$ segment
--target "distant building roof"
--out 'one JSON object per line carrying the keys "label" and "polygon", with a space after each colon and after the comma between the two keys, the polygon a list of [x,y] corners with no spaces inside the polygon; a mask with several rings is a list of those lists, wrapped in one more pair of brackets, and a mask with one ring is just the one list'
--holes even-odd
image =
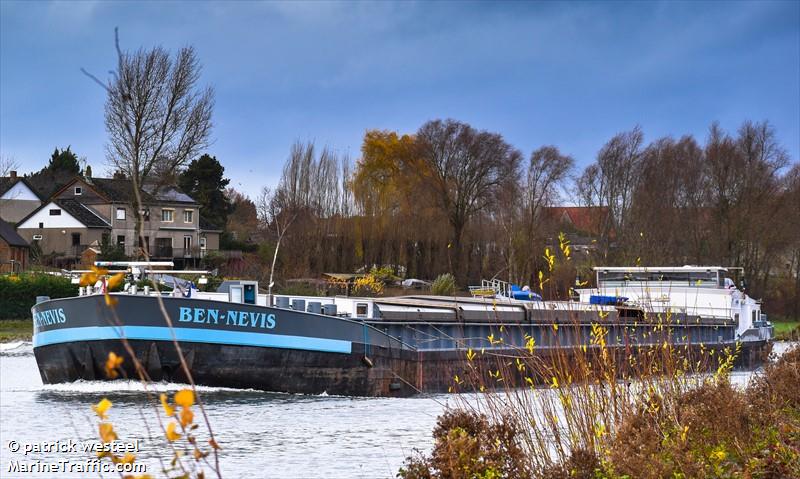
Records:
{"label": "distant building roof", "polygon": [[17,176],[19,177],[0,177],[0,197],[4,194],[20,181],[24,183],[36,196],[42,199],[42,196],[36,187],[30,182],[28,178]]}
{"label": "distant building roof", "polygon": [[[103,178],[93,178],[87,179],[87,182],[101,194],[106,197],[111,201],[118,202],[132,203],[135,198],[132,182],[127,179]],[[141,201],[144,203],[152,203],[155,199],[146,191],[141,191]]]}
{"label": "distant building roof", "polygon": [[554,207],[549,207],[545,209],[546,214],[551,218],[560,221],[565,221],[571,224],[577,230],[592,234],[600,234],[601,225],[608,214],[608,208],[604,207],[577,207],[558,206]]}
{"label": "distant building roof", "polygon": [[174,185],[168,185],[156,187],[151,185],[147,185],[143,188],[150,193],[150,195],[161,201],[169,202],[188,203],[196,204],[196,201]]}
{"label": "distant building roof", "polygon": [[16,232],[13,226],[6,222],[0,219],[0,238],[6,242],[9,246],[23,247],[28,248],[29,244]]}
{"label": "distant building roof", "polygon": [[111,226],[108,222],[88,207],[73,199],[58,199],[60,200],[53,201],[60,206],[66,211],[89,228],[110,228]]}
{"label": "distant building roof", "polygon": [[36,194],[43,200],[47,200],[55,193],[73,180],[77,176],[73,173],[59,171],[55,172],[47,171],[43,173],[35,173],[25,178]]}
{"label": "distant building roof", "polygon": [[33,211],[27,216],[16,224],[21,225],[38,212],[47,207],[52,203],[57,205],[69,214],[86,226],[90,228],[111,228],[111,226],[107,221],[92,210],[78,201],[69,198],[55,200],[48,202],[43,202],[41,206]]}
{"label": "distant building roof", "polygon": [[[70,181],[64,184],[52,194],[56,194],[68,187],[76,181],[81,180],[101,196],[110,202],[117,202],[131,204],[135,201],[135,194],[131,180],[123,178],[98,178],[94,177],[88,178],[77,176]],[[149,184],[140,189],[140,198],[143,204],[152,204],[162,202],[198,205],[195,200],[174,185],[155,185]]]}

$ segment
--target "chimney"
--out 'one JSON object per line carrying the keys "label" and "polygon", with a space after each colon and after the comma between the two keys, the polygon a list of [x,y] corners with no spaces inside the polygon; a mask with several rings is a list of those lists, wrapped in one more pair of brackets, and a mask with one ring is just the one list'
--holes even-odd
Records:
{"label": "chimney", "polygon": [[17,177],[17,171],[15,170],[11,170],[10,173],[10,178],[12,179],[16,179]]}

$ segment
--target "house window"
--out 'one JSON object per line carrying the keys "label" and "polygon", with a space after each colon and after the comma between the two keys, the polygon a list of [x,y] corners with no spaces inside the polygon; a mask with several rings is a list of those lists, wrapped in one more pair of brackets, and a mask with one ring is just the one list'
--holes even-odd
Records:
{"label": "house window", "polygon": [[173,222],[174,220],[174,210],[172,209],[162,209],[162,222]]}
{"label": "house window", "polygon": [[150,212],[149,208],[146,208],[141,211],[143,220],[149,222],[150,220]]}
{"label": "house window", "polygon": [[79,233],[73,233],[72,232],[71,237],[72,246],[80,246],[81,242],[81,234]]}
{"label": "house window", "polygon": [[125,236],[123,235],[118,235],[117,238],[117,244],[124,247],[125,245]]}
{"label": "house window", "polygon": [[119,220],[126,220],[126,209],[124,208],[117,208],[116,211],[116,219]]}
{"label": "house window", "polygon": [[200,237],[199,239],[199,243],[201,250],[206,250],[207,246],[207,238],[205,237]]}
{"label": "house window", "polygon": [[44,228],[44,224],[43,222],[39,222],[39,229],[43,229]]}
{"label": "house window", "polygon": [[43,239],[43,235],[40,234],[36,234],[32,237],[34,241],[39,241]]}
{"label": "house window", "polygon": [[49,211],[49,215],[52,216],[60,216],[61,214],[61,210],[59,209],[50,209]]}
{"label": "house window", "polygon": [[184,215],[184,223],[192,223],[193,221],[193,210],[184,210],[183,217]]}
{"label": "house window", "polygon": [[79,196],[82,195],[82,187],[76,186],[74,189],[74,194],[75,196]]}

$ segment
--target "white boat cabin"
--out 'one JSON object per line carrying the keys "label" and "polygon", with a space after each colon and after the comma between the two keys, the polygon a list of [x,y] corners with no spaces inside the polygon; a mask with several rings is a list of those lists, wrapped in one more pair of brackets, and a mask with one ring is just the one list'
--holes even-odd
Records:
{"label": "white boat cabin", "polygon": [[671,311],[704,317],[730,319],[736,324],[739,337],[754,333],[766,323],[766,316],[762,317],[760,301],[753,299],[735,285],[728,268],[716,266],[684,266],[680,267],[594,267],[597,278],[597,288],[577,290],[582,303],[607,304],[608,300],[639,307],[646,311],[655,313]]}

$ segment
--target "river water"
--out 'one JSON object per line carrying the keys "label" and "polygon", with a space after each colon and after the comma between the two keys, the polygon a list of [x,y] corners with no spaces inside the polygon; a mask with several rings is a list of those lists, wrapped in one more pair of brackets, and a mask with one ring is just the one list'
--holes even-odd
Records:
{"label": "river water", "polygon": [[[413,449],[429,450],[432,444],[431,433],[437,418],[450,398],[446,395],[405,398],[356,398],[279,394],[254,391],[199,387],[218,443],[223,447],[220,458],[223,477],[308,478],[392,478]],[[4,345],[0,353],[0,477],[97,477],[97,474],[17,474],[9,471],[9,464],[14,461],[31,463],[37,460],[50,463],[66,458],[82,461],[92,457],[91,453],[36,453],[10,452],[9,441],[15,441],[20,445],[51,441],[84,441],[97,439],[97,419],[90,407],[105,396],[114,403],[109,415],[121,440],[141,439],[138,461],[145,461],[154,477],[162,477],[157,457],[163,445],[157,440],[149,440],[142,419],[143,414],[152,427],[158,427],[154,410],[143,402],[143,385],[134,381],[88,382],[54,385],[42,385],[30,344]],[[177,384],[157,384],[157,391],[175,391],[184,387]],[[104,477],[119,477],[108,473]]]}
{"label": "river water", "polygon": [[[432,445],[431,432],[438,416],[449,402],[454,403],[453,396],[441,395],[396,399],[293,395],[244,390],[199,387],[218,444],[222,446],[220,462],[224,477],[304,478],[392,478],[414,448],[428,452]],[[84,452],[24,452],[25,445],[55,441],[83,444],[97,439],[97,418],[89,407],[104,397],[114,402],[109,416],[121,440],[128,442],[139,439],[138,463],[145,464],[155,477],[163,477],[158,458],[167,455],[163,440],[149,437],[146,424],[157,430],[156,410],[146,402],[143,386],[136,381],[87,382],[53,385],[42,385],[30,343],[0,344],[0,477],[98,477],[97,473],[26,473],[9,472],[13,464],[50,464],[66,459],[80,468],[93,454]],[[176,384],[156,384],[155,391],[176,391],[184,386]],[[734,373],[734,383],[745,384],[752,373]],[[778,353],[788,345],[779,343],[775,346]],[[106,473],[103,477],[120,477],[115,473]]]}

